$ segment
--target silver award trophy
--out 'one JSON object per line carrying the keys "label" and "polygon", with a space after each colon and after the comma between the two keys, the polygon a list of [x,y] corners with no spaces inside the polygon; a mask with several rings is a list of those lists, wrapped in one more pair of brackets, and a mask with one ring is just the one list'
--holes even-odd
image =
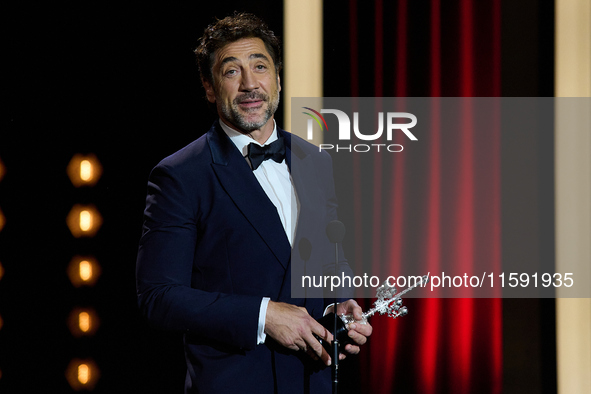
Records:
{"label": "silver award trophy", "polygon": [[[350,324],[354,323],[363,324],[367,324],[368,318],[377,313],[382,315],[386,314],[393,318],[405,316],[408,312],[407,306],[403,306],[402,296],[416,287],[422,287],[426,285],[429,279],[429,275],[424,275],[418,282],[402,291],[398,293],[395,287],[390,285],[385,281],[377,290],[377,300],[373,303],[374,307],[362,314],[362,319],[357,322],[351,314],[346,315],[342,313],[337,320],[337,334],[334,333],[334,312],[324,316],[318,320],[321,324],[335,336],[339,342],[339,346],[343,347],[347,344],[352,342],[347,334]],[[324,347],[329,351],[331,345],[326,341],[321,341]]]}

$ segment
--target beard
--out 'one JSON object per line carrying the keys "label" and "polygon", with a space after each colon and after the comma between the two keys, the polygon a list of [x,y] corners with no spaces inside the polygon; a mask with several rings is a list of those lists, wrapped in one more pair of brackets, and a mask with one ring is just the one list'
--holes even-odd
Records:
{"label": "beard", "polygon": [[[278,108],[279,102],[279,96],[278,92],[274,92],[273,98],[263,93],[253,91],[242,95],[235,98],[230,105],[224,102],[219,101],[221,111],[227,120],[244,131],[248,133],[262,128],[274,114]],[[253,119],[249,119],[249,113],[254,113],[260,110],[257,108],[251,108],[244,110],[239,107],[240,102],[248,99],[253,100],[260,100],[264,103],[267,103],[267,107],[263,114]],[[241,113],[246,111],[246,114]]]}

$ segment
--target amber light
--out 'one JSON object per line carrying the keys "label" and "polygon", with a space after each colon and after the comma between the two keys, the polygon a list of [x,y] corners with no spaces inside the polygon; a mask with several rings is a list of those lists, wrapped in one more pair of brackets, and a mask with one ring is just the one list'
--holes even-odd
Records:
{"label": "amber light", "polygon": [[0,232],[3,229],[6,222],[6,220],[1,209],[0,210]]}
{"label": "amber light", "polygon": [[0,160],[0,181],[2,180],[6,172],[6,169],[1,159]]}
{"label": "amber light", "polygon": [[90,211],[85,209],[86,210],[82,210],[79,214],[79,225],[80,229],[84,232],[86,232],[90,231],[93,227],[93,216],[94,216]]}
{"label": "amber light", "polygon": [[89,182],[93,180],[94,178],[94,169],[92,163],[88,160],[85,159],[80,162],[80,179],[84,182]]}
{"label": "amber light", "polygon": [[92,327],[92,321],[89,313],[85,311],[81,311],[83,312],[78,313],[78,328],[79,328],[81,332],[88,333]]}
{"label": "amber light", "polygon": [[66,378],[71,387],[76,391],[85,390],[92,390],[95,386],[99,378],[99,370],[95,362],[89,359],[85,360],[75,359],[71,361],[66,370]]}
{"label": "amber light", "polygon": [[85,260],[83,260],[79,262],[78,267],[78,273],[80,278],[83,282],[87,282],[91,280],[93,277],[93,270],[92,265],[89,261]]}
{"label": "amber light", "polygon": [[96,184],[102,174],[102,167],[97,157],[93,154],[86,155],[76,154],[73,157],[67,167],[67,173],[72,183],[75,187],[92,186]]}
{"label": "amber light", "polygon": [[76,308],[70,312],[68,319],[68,326],[73,336],[78,337],[94,335],[99,327],[99,319],[97,314],[93,308]]}
{"label": "amber light", "polygon": [[89,384],[88,383],[90,379],[90,367],[86,364],[83,363],[78,365],[78,376],[77,378],[79,382],[83,385]]}
{"label": "amber light", "polygon": [[0,264],[0,280],[1,280],[4,274],[4,269],[1,263]]}
{"label": "amber light", "polygon": [[81,205],[77,204],[72,209],[68,215],[66,220],[69,228],[73,236],[77,238],[82,237],[91,237],[96,234],[102,224],[102,217],[94,205]]}
{"label": "amber light", "polygon": [[88,286],[93,286],[99,278],[101,271],[101,267],[95,258],[91,256],[75,256],[70,262],[67,271],[68,276],[70,280],[75,287]]}

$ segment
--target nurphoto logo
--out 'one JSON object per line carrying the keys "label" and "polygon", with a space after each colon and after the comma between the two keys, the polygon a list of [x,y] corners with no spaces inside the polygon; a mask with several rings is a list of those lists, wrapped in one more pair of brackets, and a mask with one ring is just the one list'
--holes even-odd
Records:
{"label": "nurphoto logo", "polygon": [[[409,130],[417,125],[417,117],[411,113],[403,112],[379,112],[377,116],[378,124],[378,130],[370,134],[361,133],[359,126],[359,112],[353,112],[353,133],[357,139],[364,141],[375,141],[375,143],[353,144],[340,143],[334,144],[319,144],[319,150],[329,150],[355,152],[368,152],[373,150],[379,151],[398,152],[404,151],[402,144],[395,144],[391,143],[396,132],[402,132],[410,141],[416,141],[419,139]],[[314,133],[314,120],[322,132],[329,131],[328,125],[323,114],[332,114],[336,116],[338,123],[338,138],[339,142],[343,142],[351,141],[351,121],[349,116],[343,111],[336,109],[321,109],[318,111],[309,107],[302,107],[310,112],[301,112],[311,117],[307,122],[307,139],[312,141]],[[384,123],[386,123],[386,130],[385,141],[388,143],[377,143],[384,140]],[[400,120],[406,120],[406,122],[400,122]]]}

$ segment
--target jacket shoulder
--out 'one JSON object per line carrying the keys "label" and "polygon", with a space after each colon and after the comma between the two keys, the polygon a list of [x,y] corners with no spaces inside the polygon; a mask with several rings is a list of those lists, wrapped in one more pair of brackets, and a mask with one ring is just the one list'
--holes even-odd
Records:
{"label": "jacket shoulder", "polygon": [[160,161],[157,167],[175,168],[180,169],[187,166],[193,166],[200,162],[211,162],[211,156],[207,141],[206,134],[190,143],[184,147]]}

